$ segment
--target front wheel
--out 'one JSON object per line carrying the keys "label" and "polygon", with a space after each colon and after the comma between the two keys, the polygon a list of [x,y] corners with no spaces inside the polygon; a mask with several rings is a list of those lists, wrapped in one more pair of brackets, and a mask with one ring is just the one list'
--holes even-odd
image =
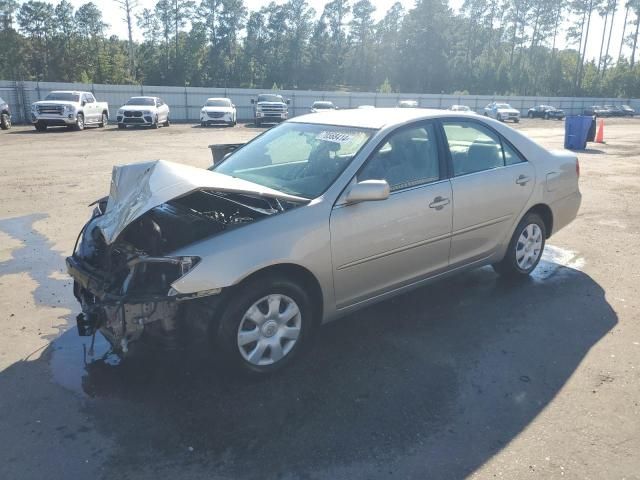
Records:
{"label": "front wheel", "polygon": [[103,113],[101,117],[101,122],[99,123],[99,127],[101,128],[105,127],[108,123],[108,115],[105,113]]}
{"label": "front wheel", "polygon": [[43,122],[36,122],[35,125],[34,124],[36,130],[40,132],[43,132],[47,130],[47,124]]}
{"label": "front wheel", "polygon": [[520,119],[518,118],[514,119],[515,124],[516,123],[519,123]]}
{"label": "front wheel", "polygon": [[154,122],[152,124],[152,128],[154,129],[158,129],[160,127],[159,122],[159,120],[157,116],[156,115]]}
{"label": "front wheel", "polygon": [[167,117],[163,125],[165,127],[170,127],[170,124],[171,126],[170,120],[168,116]]}
{"label": "front wheel", "polygon": [[239,289],[225,309],[213,337],[215,348],[225,366],[229,365],[244,373],[265,375],[280,369],[295,358],[311,334],[314,314],[310,298],[306,291],[297,284],[284,277],[274,275],[248,283]]}
{"label": "front wheel", "polygon": [[546,228],[543,220],[537,213],[529,213],[520,221],[513,234],[504,258],[499,262],[492,265],[495,271],[502,275],[510,277],[520,277],[529,275],[535,269],[539,262],[545,245],[546,233]]}
{"label": "front wheel", "polygon": [[84,130],[85,124],[84,120],[84,116],[82,114],[78,114],[75,126],[75,130],[80,131]]}
{"label": "front wheel", "polygon": [[12,127],[11,121],[11,117],[7,114],[2,114],[0,117],[0,128],[3,130],[8,130]]}

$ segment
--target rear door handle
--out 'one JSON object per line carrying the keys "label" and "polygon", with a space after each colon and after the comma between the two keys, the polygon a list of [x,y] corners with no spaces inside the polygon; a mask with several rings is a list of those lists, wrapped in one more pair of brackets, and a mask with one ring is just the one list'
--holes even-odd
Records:
{"label": "rear door handle", "polygon": [[450,199],[442,197],[441,196],[437,196],[429,205],[430,208],[433,208],[437,210],[440,210],[450,203]]}
{"label": "rear door handle", "polygon": [[524,186],[530,181],[530,177],[524,175],[520,175],[515,181],[515,183],[519,185]]}

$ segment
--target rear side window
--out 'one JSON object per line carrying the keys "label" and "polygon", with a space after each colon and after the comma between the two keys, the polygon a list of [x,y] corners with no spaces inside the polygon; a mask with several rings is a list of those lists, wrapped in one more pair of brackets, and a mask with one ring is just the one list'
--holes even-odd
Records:
{"label": "rear side window", "polygon": [[519,163],[526,161],[521,155],[506,142],[502,141],[503,150],[504,154],[505,161],[505,165],[511,165]]}
{"label": "rear side window", "polygon": [[493,169],[504,166],[504,160],[500,138],[490,130],[476,123],[460,121],[462,122],[444,122],[443,126],[451,155],[454,176],[458,176]]}

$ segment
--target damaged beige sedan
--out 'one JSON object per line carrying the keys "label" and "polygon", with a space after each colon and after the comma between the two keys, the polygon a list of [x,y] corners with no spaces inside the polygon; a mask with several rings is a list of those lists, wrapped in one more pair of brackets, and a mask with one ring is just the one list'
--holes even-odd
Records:
{"label": "damaged beige sedan", "polygon": [[549,152],[518,132],[498,122],[473,115],[416,109],[353,110],[317,113],[295,118],[263,133],[208,170],[160,161],[114,167],[110,195],[97,202],[92,217],[82,230],[67,264],[82,311],[77,320],[80,335],[104,334],[116,353],[124,356],[144,342],[174,348],[202,337],[227,366],[255,373],[268,373],[294,360],[318,326],[364,306],[465,269],[491,264],[498,273],[515,277],[528,275],[538,264],[546,239],[575,218],[580,204],[577,157],[568,151]]}

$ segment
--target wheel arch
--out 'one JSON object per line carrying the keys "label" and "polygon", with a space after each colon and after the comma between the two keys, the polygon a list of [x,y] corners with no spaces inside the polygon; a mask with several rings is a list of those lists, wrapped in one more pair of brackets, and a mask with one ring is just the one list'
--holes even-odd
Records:
{"label": "wheel arch", "polygon": [[310,296],[314,310],[316,314],[314,320],[317,323],[321,323],[323,316],[324,298],[321,286],[317,278],[311,271],[304,267],[293,263],[281,263],[262,268],[252,273],[243,279],[236,287],[242,286],[259,278],[274,275],[280,275],[297,282],[301,285]]}
{"label": "wheel arch", "polygon": [[551,208],[547,205],[542,203],[538,203],[530,208],[523,216],[523,218],[529,213],[535,213],[539,215],[543,220],[545,225],[546,236],[547,240],[551,235],[553,230],[553,214]]}

